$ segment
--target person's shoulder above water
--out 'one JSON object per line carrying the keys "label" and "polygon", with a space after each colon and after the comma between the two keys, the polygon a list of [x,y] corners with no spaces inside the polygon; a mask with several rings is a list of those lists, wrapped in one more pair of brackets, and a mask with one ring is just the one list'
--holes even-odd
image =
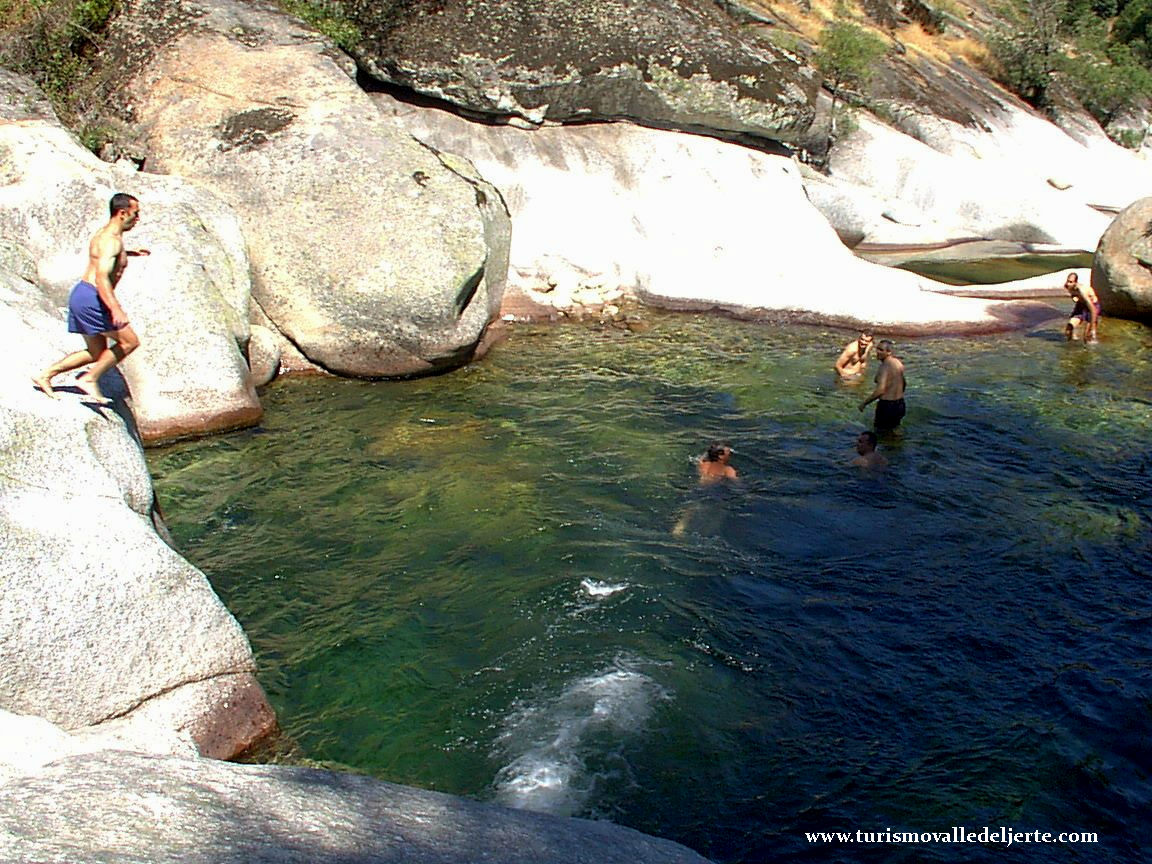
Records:
{"label": "person's shoulder above water", "polygon": [[861,332],[857,338],[846,344],[834,364],[835,371],[843,378],[851,378],[863,372],[867,365],[868,358],[873,346],[873,338],[871,334],[866,332]]}
{"label": "person's shoulder above water", "polygon": [[875,433],[870,430],[865,430],[858,435],[855,446],[857,455],[850,463],[854,466],[870,469],[884,468],[888,463],[887,458],[876,450],[878,439]]}
{"label": "person's shoulder above water", "polygon": [[709,445],[708,452],[698,461],[698,470],[700,483],[712,483],[727,479],[736,479],[738,474],[735,468],[729,464],[733,449],[725,442],[716,441]]}

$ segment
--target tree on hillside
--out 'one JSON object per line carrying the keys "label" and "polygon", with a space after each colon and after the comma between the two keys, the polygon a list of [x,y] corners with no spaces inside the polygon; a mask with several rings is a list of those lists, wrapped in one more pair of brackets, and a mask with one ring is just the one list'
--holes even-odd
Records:
{"label": "tree on hillside", "polygon": [[828,140],[829,148],[835,136],[837,104],[845,87],[861,88],[866,85],[875,70],[875,64],[886,52],[887,46],[883,39],[850,22],[836,21],[824,27],[819,38],[819,47],[813,57],[813,64],[824,76],[832,95],[831,119]]}
{"label": "tree on hillside", "polygon": [[63,121],[77,129],[89,145],[93,143],[82,117],[98,99],[93,96],[106,82],[93,75],[93,61],[103,45],[105,29],[118,8],[119,0],[0,0],[0,66],[29,76],[41,87]]}
{"label": "tree on hillside", "polygon": [[1071,56],[1065,58],[1061,65],[1063,77],[1072,93],[1084,107],[1103,127],[1107,127],[1117,116],[1140,100],[1152,94],[1152,73],[1138,61],[1132,48],[1123,42],[1109,40],[1107,24],[1099,18],[1086,17],[1081,20]]}
{"label": "tree on hillside", "polygon": [[1118,16],[1115,21],[1112,35],[1115,40],[1128,45],[1139,60],[1146,65],[1152,64],[1152,0],[1129,0],[1120,4]]}
{"label": "tree on hillside", "polygon": [[1036,108],[1046,108],[1049,104],[1049,89],[1064,57],[1061,32],[1067,11],[1067,0],[1018,0],[1004,10],[1008,23],[991,33],[988,41],[998,80]]}

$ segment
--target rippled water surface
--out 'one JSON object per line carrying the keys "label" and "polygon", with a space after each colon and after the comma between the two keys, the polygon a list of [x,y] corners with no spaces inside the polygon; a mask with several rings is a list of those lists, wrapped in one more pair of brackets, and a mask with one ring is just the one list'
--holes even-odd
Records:
{"label": "rippled water surface", "polygon": [[[829,366],[849,334],[819,329],[785,329],[705,317],[653,316],[644,332],[574,326],[518,330],[483,361],[444,377],[395,383],[287,379],[267,391],[261,429],[149,453],[160,497],[179,547],[204,571],[251,636],[267,691],[301,756],[425,787],[559,813],[605,818],[681,842],[720,862],[817,861],[1143,861],[1152,787],[1152,485],[1149,437],[1152,330],[1106,320],[1102,345],[1063,344],[1057,322],[1031,333],[972,339],[932,338],[899,343],[910,380],[904,428],[882,444],[891,466],[878,477],[848,467],[867,385],[838,384]],[[949,831],[953,826],[1099,832],[1098,846],[818,845],[804,831]],[[698,491],[693,463],[711,437],[730,438],[742,482],[730,489]]]}

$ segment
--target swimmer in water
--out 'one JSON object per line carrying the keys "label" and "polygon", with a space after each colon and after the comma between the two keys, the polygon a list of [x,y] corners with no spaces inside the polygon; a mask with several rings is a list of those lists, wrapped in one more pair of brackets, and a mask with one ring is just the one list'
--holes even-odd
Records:
{"label": "swimmer in water", "polygon": [[713,442],[709,447],[707,452],[698,462],[699,481],[703,484],[709,484],[728,479],[736,479],[738,475],[736,469],[729,464],[732,451],[731,447],[725,442]]}
{"label": "swimmer in water", "polygon": [[[726,442],[717,441],[710,444],[706,453],[696,462],[700,486],[716,486],[724,481],[737,480],[738,472],[729,463],[733,450]],[[684,534],[690,522],[710,508],[705,506],[701,501],[687,505],[672,530],[673,534],[678,536]]]}
{"label": "swimmer in water", "polygon": [[866,430],[861,432],[857,438],[855,448],[858,455],[853,459],[851,464],[858,467],[869,469],[879,469],[887,465],[888,460],[876,450],[878,438],[872,430]]}

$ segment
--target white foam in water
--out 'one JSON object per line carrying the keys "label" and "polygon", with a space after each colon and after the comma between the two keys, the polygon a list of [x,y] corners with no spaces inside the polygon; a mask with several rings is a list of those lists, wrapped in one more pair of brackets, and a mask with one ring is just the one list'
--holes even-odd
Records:
{"label": "white foam in water", "polygon": [[581,581],[580,585],[588,595],[595,597],[600,597],[609,596],[618,592],[625,590],[630,586],[626,583],[613,584],[586,578]]}
{"label": "white foam in water", "polygon": [[648,676],[628,668],[615,668],[607,672],[577,680],[566,687],[557,697],[543,704],[520,707],[506,721],[497,742],[499,753],[509,760],[493,781],[497,800],[506,806],[564,815],[577,813],[593,792],[597,778],[593,765],[614,754],[629,736],[641,733],[655,703],[668,697],[666,691]]}

